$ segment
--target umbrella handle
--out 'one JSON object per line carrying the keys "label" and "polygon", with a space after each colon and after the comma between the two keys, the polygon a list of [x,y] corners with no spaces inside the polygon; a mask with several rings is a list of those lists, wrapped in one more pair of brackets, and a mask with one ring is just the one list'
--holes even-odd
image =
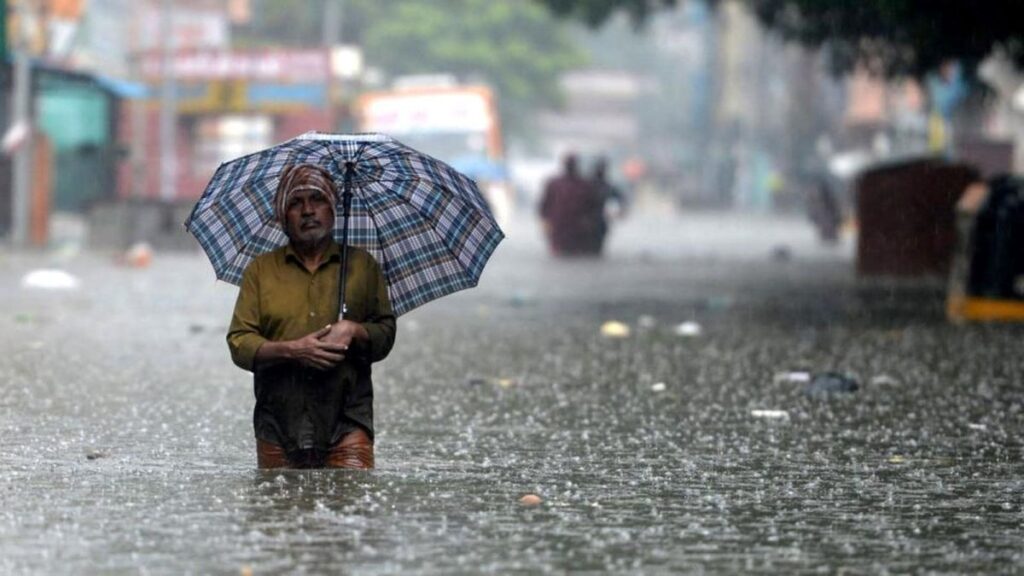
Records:
{"label": "umbrella handle", "polygon": [[349,214],[351,207],[351,182],[355,166],[354,162],[349,161],[345,163],[345,168],[343,181],[342,204],[343,223],[342,228],[341,255],[341,265],[339,275],[339,320],[345,319],[347,312],[347,307],[345,299],[345,290],[347,275],[347,271],[348,253],[347,249]]}

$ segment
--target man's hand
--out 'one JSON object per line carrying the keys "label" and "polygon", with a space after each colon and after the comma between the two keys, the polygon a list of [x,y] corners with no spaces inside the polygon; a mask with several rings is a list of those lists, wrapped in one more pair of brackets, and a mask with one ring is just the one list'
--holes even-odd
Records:
{"label": "man's hand", "polygon": [[349,347],[357,344],[361,341],[365,342],[369,339],[369,335],[364,327],[359,323],[348,320],[340,320],[334,324],[327,327],[328,332],[320,338],[325,342],[340,347],[344,350],[348,350]]}
{"label": "man's hand", "polygon": [[347,343],[342,344],[325,339],[332,331],[332,326],[326,326],[321,329],[289,343],[291,359],[304,366],[320,370],[327,370],[337,365],[344,360],[346,351],[348,347]]}

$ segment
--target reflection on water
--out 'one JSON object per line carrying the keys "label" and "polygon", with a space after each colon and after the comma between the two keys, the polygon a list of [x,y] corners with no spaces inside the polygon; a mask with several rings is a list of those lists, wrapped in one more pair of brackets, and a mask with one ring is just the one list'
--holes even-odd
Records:
{"label": "reflection on water", "polygon": [[[0,573],[236,573],[249,566],[256,572],[456,573],[579,570],[625,572],[692,571],[1013,572],[1024,562],[1024,398],[1019,327],[949,327],[941,318],[941,287],[857,285],[845,261],[802,260],[799,246],[788,265],[752,259],[739,268],[710,259],[660,255],[558,266],[514,247],[497,258],[479,290],[440,302],[402,319],[396,353],[376,370],[378,439],[376,471],[256,471],[251,426],[250,380],[230,364],[223,335],[235,291],[212,282],[207,263],[197,257],[163,256],[148,270],[122,270],[95,256],[70,264],[82,288],[61,294],[25,292],[16,281],[30,264],[13,256],[0,260],[0,296],[7,305],[0,319],[0,537]],[[856,394],[814,399],[778,373],[826,370],[849,374],[861,383]],[[610,319],[632,327],[628,338],[603,338],[599,327]],[[700,335],[680,336],[675,328],[688,320],[701,325]],[[528,508],[517,502],[526,493],[539,494],[544,503]],[[753,418],[753,410],[786,411],[788,418]]]}

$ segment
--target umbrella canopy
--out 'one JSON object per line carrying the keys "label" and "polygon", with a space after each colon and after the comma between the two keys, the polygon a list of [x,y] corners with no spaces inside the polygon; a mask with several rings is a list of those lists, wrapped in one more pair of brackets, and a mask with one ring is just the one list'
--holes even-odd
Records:
{"label": "umbrella canopy", "polygon": [[[339,192],[339,204],[346,186],[351,193],[350,211],[344,215],[340,206],[333,233],[340,244],[364,248],[377,260],[388,283],[392,309],[399,315],[434,299],[476,285],[488,259],[504,236],[475,183],[443,162],[416,151],[382,134],[343,135],[309,132],[284,143],[220,165],[184,225],[195,236],[213,264],[217,278],[238,285],[246,266],[258,255],[287,244],[288,240],[274,214],[273,200],[282,170],[291,164],[315,164],[332,174]],[[348,166],[351,171],[346,185],[345,171]]]}

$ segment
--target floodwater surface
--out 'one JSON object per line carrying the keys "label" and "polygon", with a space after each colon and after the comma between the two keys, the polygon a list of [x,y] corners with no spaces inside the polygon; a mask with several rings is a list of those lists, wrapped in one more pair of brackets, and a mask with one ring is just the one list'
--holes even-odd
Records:
{"label": "floodwater surface", "polygon": [[[819,250],[800,221],[734,222],[750,236],[699,245],[700,230],[722,232],[720,222],[693,217],[657,227],[661,243],[649,241],[650,223],[624,225],[604,261],[554,262],[543,253],[530,226],[511,231],[477,289],[428,305],[400,319],[396,349],[376,370],[377,470],[268,472],[255,470],[251,377],[231,364],[224,338],[236,289],[213,281],[209,265],[200,254],[158,254],[148,269],[128,269],[95,252],[53,261],[48,256],[0,253],[0,345],[0,573],[399,573],[687,572],[1016,573],[1024,570],[1024,330],[1005,326],[950,326],[942,317],[942,283],[856,281],[847,250]],[[81,280],[78,289],[50,291],[23,289],[18,282],[31,269],[58,265]],[[806,375],[828,371],[849,375],[860,384],[853,394],[806,395]],[[791,249],[791,258],[773,258],[771,247],[780,241]],[[519,503],[527,493],[543,499],[536,507]],[[600,330],[610,320],[626,325],[617,331]]]}

